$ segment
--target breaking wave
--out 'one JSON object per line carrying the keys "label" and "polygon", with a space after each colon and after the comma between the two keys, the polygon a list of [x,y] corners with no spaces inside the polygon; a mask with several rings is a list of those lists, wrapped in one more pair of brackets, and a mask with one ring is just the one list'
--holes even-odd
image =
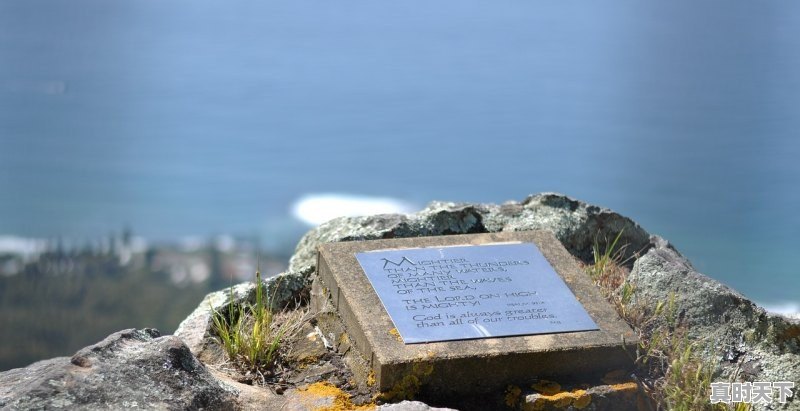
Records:
{"label": "breaking wave", "polygon": [[47,241],[40,239],[26,238],[8,235],[0,235],[0,253],[18,254],[27,257],[32,257],[44,252],[47,248]]}
{"label": "breaking wave", "polygon": [[303,196],[292,204],[291,212],[294,217],[310,225],[318,225],[337,217],[346,216],[360,216],[393,213],[409,213],[415,211],[416,207],[412,204],[398,199],[386,197],[376,197],[331,193],[322,193]]}
{"label": "breaking wave", "polygon": [[778,302],[780,303],[764,304],[759,303],[759,305],[769,312],[786,316],[793,318],[800,319],[800,303],[794,302]]}

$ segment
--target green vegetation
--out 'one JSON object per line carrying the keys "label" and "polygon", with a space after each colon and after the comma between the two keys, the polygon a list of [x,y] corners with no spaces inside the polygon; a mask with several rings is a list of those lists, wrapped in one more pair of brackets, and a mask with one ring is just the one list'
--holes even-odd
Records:
{"label": "green vegetation", "polygon": [[207,282],[179,286],[170,281],[168,273],[143,266],[120,266],[118,256],[89,253],[78,253],[71,255],[52,253],[43,256],[37,261],[28,263],[19,274],[6,277],[0,276],[0,326],[3,336],[0,340],[0,370],[26,366],[36,361],[57,356],[71,356],[80,348],[98,342],[113,332],[129,328],[155,327],[165,334],[173,332],[181,321],[190,313],[210,290]]}
{"label": "green vegetation", "polygon": [[604,247],[601,252],[600,242],[598,237],[596,237],[593,245],[593,265],[586,267],[588,273],[595,282],[604,291],[608,290],[612,291],[624,283],[624,273],[622,269],[623,265],[628,261],[624,259],[624,251],[628,244],[618,247],[616,247],[624,231],[622,229],[611,242],[606,241]]}
{"label": "green vegetation", "polygon": [[[83,247],[66,248],[60,242],[51,244],[41,254],[27,258],[12,253],[0,253],[0,328],[5,338],[0,338],[0,371],[29,365],[36,361],[59,356],[71,356],[79,349],[99,341],[114,332],[129,328],[155,328],[169,335],[196,307],[206,294],[224,288],[237,275],[236,266],[252,260],[241,248],[222,252],[210,241],[206,247],[189,250],[167,244],[156,245],[134,252],[131,248],[131,232],[126,230],[121,237],[110,236],[105,246],[90,243]],[[269,266],[277,266],[284,257],[266,254],[265,259]]]}
{"label": "green vegetation", "polygon": [[601,248],[598,239],[593,246],[594,264],[586,267],[587,272],[620,314],[638,333],[639,345],[634,356],[637,369],[637,376],[646,392],[659,408],[681,411],[720,411],[727,410],[746,411],[750,409],[749,404],[740,403],[730,406],[723,404],[711,404],[709,400],[710,387],[716,367],[710,344],[702,341],[692,341],[688,336],[688,325],[680,319],[674,293],[667,301],[659,301],[654,304],[639,301],[632,303],[636,288],[625,280],[628,273],[623,251],[625,246],[618,247],[622,231],[611,241],[606,241],[605,247]]}
{"label": "green vegetation", "polygon": [[234,364],[245,371],[251,371],[261,375],[262,383],[266,382],[264,378],[274,374],[273,370],[280,356],[283,342],[299,330],[304,318],[304,312],[300,310],[272,312],[274,296],[266,297],[260,271],[256,271],[254,303],[238,304],[234,302],[233,287],[230,288],[229,302],[225,309],[213,312],[213,331],[219,343]]}
{"label": "green vegetation", "polygon": [[637,354],[636,361],[639,368],[645,375],[654,376],[651,394],[669,409],[681,411],[700,410],[728,410],[727,405],[712,405],[709,401],[709,391],[716,365],[712,355],[704,355],[708,344],[690,340],[687,335],[688,327],[678,319],[674,293],[667,302],[659,301],[652,313],[646,312],[638,316],[640,335],[640,343]]}

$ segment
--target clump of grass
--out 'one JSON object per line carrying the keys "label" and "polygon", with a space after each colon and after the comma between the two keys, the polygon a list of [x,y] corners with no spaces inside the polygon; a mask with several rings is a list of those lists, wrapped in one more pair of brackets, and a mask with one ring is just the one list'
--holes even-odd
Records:
{"label": "clump of grass", "polygon": [[231,361],[242,370],[259,375],[262,383],[270,376],[275,374],[274,369],[281,353],[284,341],[302,326],[302,316],[297,312],[273,312],[274,295],[270,297],[266,295],[259,270],[257,270],[255,276],[255,296],[253,303],[238,304],[234,302],[233,287],[230,288],[229,303],[224,311],[212,310],[213,329],[218,341]]}
{"label": "clump of grass", "polygon": [[619,240],[625,230],[621,230],[612,241],[606,241],[605,246],[601,249],[599,237],[595,237],[593,248],[593,264],[585,267],[587,272],[606,297],[615,307],[622,317],[629,321],[641,313],[631,309],[630,303],[634,294],[634,286],[626,281],[627,272],[624,265],[633,257],[624,258],[627,243],[618,247]]}
{"label": "clump of grass", "polygon": [[624,230],[621,230],[612,241],[605,241],[605,246],[601,250],[599,236],[596,236],[593,246],[593,265],[587,267],[587,272],[596,283],[604,291],[609,290],[613,291],[623,284],[625,277],[623,266],[627,261],[624,257],[624,254],[627,244],[617,247]]}
{"label": "clump of grass", "polygon": [[712,356],[702,354],[708,348],[701,342],[692,341],[688,337],[688,326],[680,320],[675,295],[671,294],[667,301],[658,301],[652,313],[646,311],[640,316],[639,333],[640,342],[637,350],[636,363],[645,385],[651,396],[667,409],[680,411],[709,410],[728,410],[727,406],[718,404],[712,405],[709,401],[709,391],[716,365]]}
{"label": "clump of grass", "polygon": [[659,301],[653,306],[642,301],[632,303],[636,288],[626,280],[627,272],[624,250],[627,245],[617,246],[623,232],[621,230],[614,239],[601,248],[597,237],[593,246],[594,264],[586,267],[587,272],[609,301],[614,305],[621,317],[629,323],[638,333],[639,343],[634,357],[637,368],[637,376],[648,395],[659,409],[686,411],[718,411],[727,410],[746,411],[750,409],[749,404],[740,403],[733,405],[711,404],[709,400],[710,387],[716,366],[713,355],[702,355],[706,348],[688,338],[688,326],[681,318],[674,293],[665,301]]}

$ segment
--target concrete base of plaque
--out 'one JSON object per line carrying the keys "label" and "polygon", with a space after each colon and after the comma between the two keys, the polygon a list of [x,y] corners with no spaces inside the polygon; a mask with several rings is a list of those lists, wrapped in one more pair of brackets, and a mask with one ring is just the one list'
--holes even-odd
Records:
{"label": "concrete base of plaque", "polygon": [[631,368],[637,340],[630,327],[622,320],[556,238],[550,232],[530,231],[333,243],[319,246],[318,276],[312,296],[312,306],[331,306],[343,325],[335,340],[346,340],[362,357],[366,372],[357,372],[383,392],[402,390],[410,381],[436,396],[504,390],[509,384],[523,384],[535,378],[576,379],[586,380],[615,370]]}

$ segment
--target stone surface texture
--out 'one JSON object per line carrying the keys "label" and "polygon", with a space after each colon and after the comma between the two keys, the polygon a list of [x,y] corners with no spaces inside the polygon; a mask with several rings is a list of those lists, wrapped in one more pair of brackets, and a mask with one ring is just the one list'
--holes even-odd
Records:
{"label": "stone surface texture", "polygon": [[[290,262],[289,272],[313,272],[316,267],[316,246],[328,242],[487,232],[518,231],[541,229],[551,231],[574,257],[589,263],[592,257],[592,245],[597,238],[613,238],[622,230],[619,244],[627,244],[626,255],[633,266],[629,281],[636,287],[635,298],[643,303],[654,303],[674,298],[682,319],[691,327],[693,337],[714,346],[714,350],[722,350],[720,361],[723,371],[717,380],[726,381],[737,368],[748,381],[793,381],[800,385],[800,321],[768,312],[734,290],[696,271],[685,257],[664,239],[649,233],[632,220],[608,209],[592,205],[555,193],[544,193],[530,196],[521,202],[509,202],[501,205],[434,202],[417,214],[338,218],[323,224],[309,232],[300,242]],[[800,410],[799,394],[792,401],[782,406],[773,403],[770,408]]]}
{"label": "stone surface texture", "polygon": [[80,350],[72,358],[60,357],[35,363],[28,367],[0,373],[0,409],[22,410],[41,409],[119,409],[130,408],[183,410],[188,409],[234,409],[236,393],[221,384],[191,353],[187,347],[179,338],[172,336],[161,336],[156,329],[130,329],[115,333],[98,343]]}
{"label": "stone surface texture", "polygon": [[[649,233],[632,220],[608,209],[585,203],[557,193],[543,193],[530,196],[520,202],[511,201],[500,205],[433,202],[418,213],[406,215],[399,214],[338,218],[325,223],[307,233],[298,244],[285,276],[296,280],[286,284],[289,292],[296,292],[307,285],[316,269],[317,260],[316,249],[321,244],[331,242],[506,231],[547,230],[553,233],[572,255],[588,264],[592,258],[592,245],[596,239],[612,239],[622,230],[619,244],[627,244],[626,254],[632,269],[628,280],[636,287],[635,298],[645,304],[674,298],[684,321],[691,325],[693,337],[725,347],[719,359],[724,372],[717,379],[725,382],[736,368],[749,381],[793,381],[800,384],[800,321],[767,312],[737,292],[696,271],[685,257],[664,239]],[[775,409],[800,410],[799,394],[784,406],[773,405]]]}
{"label": "stone surface texture", "polygon": [[[651,304],[655,301],[668,301],[673,298],[677,304],[678,318],[687,323],[690,336],[708,350],[714,351],[722,366],[722,373],[717,380],[728,381],[730,374],[737,371],[748,381],[792,381],[800,388],[800,321],[769,313],[734,290],[696,271],[688,260],[664,239],[654,236],[652,240],[653,247],[645,254],[636,260],[627,280],[635,287],[634,300],[642,304]],[[786,409],[800,410],[800,402],[795,394],[794,401],[787,404]]]}
{"label": "stone surface texture", "polygon": [[[577,265],[574,259],[549,231],[534,231],[494,233],[324,244],[320,247],[319,278],[328,292],[320,298],[330,299],[347,328],[347,337],[372,365],[377,386],[382,391],[390,391],[411,376],[425,382],[427,395],[445,398],[459,395],[501,391],[509,384],[529,379],[533,376],[554,378],[574,376],[577,369],[585,378],[593,374],[599,376],[616,369],[632,367],[633,363],[629,354],[636,349],[636,336],[587,276]],[[598,326],[600,330],[553,334],[528,335],[481,339],[433,342],[424,344],[403,344],[392,332],[394,325],[356,260],[355,254],[369,250],[496,243],[502,242],[527,242],[535,244]],[[423,374],[419,369],[420,362],[428,367]]]}

